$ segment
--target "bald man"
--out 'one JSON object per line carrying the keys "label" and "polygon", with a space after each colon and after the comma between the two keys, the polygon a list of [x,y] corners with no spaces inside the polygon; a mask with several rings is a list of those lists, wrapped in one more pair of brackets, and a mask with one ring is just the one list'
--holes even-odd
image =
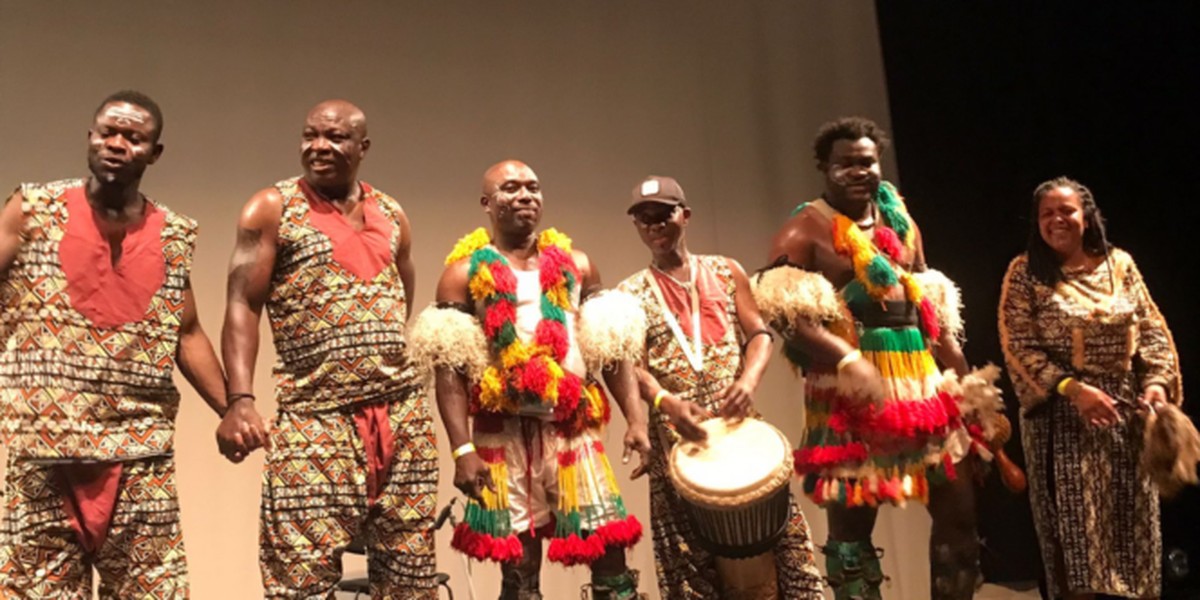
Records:
{"label": "bald man", "polygon": [[[414,276],[409,222],[397,201],[358,179],[358,169],[370,146],[364,112],[346,101],[334,100],[320,103],[307,114],[300,149],[303,176],[285,180],[255,194],[243,208],[228,277],[228,298],[221,350],[230,371],[227,396],[231,406],[221,425],[224,439],[235,440],[221,449],[232,462],[242,461],[247,450],[266,446],[260,530],[260,562],[266,598],[329,598],[342,573],[341,556],[353,538],[366,543],[372,598],[436,598],[432,518],[436,506],[437,456],[431,416],[420,379],[405,355],[405,321],[411,306]],[[265,304],[279,357],[274,369],[278,414],[268,434],[256,409],[252,381],[259,341],[259,322]]]}
{"label": "bald man", "polygon": [[[639,540],[642,526],[627,513],[601,441],[610,413],[608,400],[588,369],[601,371],[628,423],[624,439],[625,457],[649,451],[646,418],[640,409],[631,357],[590,352],[579,340],[610,337],[603,327],[622,324],[613,318],[580,318],[582,302],[589,302],[588,310],[605,306],[606,299],[588,300],[602,288],[599,272],[587,255],[571,246],[571,240],[553,229],[538,231],[544,201],[537,174],[521,161],[507,160],[486,170],[480,205],[491,221],[491,232],[481,227],[461,240],[448,259],[437,290],[438,305],[423,312],[412,333],[414,357],[435,368],[437,403],[454,452],[456,487],[471,497],[463,524],[455,531],[452,546],[474,558],[502,562],[502,600],[540,600],[541,538],[549,537],[548,560],[566,565],[586,564],[591,567],[594,598],[621,599],[636,597],[636,578],[626,567],[624,550]],[[612,338],[610,347],[629,347]]]}

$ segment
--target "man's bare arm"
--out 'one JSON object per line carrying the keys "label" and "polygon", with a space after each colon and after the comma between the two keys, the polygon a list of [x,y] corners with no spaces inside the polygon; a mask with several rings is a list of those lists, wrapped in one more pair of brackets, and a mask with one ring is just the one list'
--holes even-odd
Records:
{"label": "man's bare arm", "polygon": [[4,278],[16,259],[22,243],[23,212],[22,208],[23,196],[18,189],[7,199],[6,204],[0,214],[0,279]]}
{"label": "man's bare arm", "polygon": [[748,382],[752,388],[756,388],[769,363],[771,351],[771,338],[767,335],[754,335],[758,332],[766,330],[766,325],[751,291],[748,277],[743,268],[737,261],[730,259],[729,262],[734,278],[736,292],[735,303],[740,326],[745,336],[753,335],[754,337],[747,340],[742,378]]}
{"label": "man's bare arm", "polygon": [[246,205],[239,220],[237,239],[229,271],[225,320],[222,332],[222,350],[228,375],[226,413],[216,432],[219,450],[232,462],[238,463],[256,448],[271,445],[263,420],[253,404],[253,376],[259,341],[258,334],[262,308],[268,297],[275,260],[278,231],[282,210],[282,198],[275,190],[269,189],[255,195]]}
{"label": "man's bare arm", "polygon": [[[811,218],[806,213],[801,213],[789,220],[773,238],[768,258],[770,264],[774,264],[782,257],[793,265],[812,272],[821,273],[815,259],[815,247],[814,236],[817,229]],[[792,324],[792,330],[788,332],[788,342],[798,345],[803,351],[815,360],[829,364],[836,363],[854,349],[849,343],[817,324],[802,321]]]}
{"label": "man's bare arm", "polygon": [[406,301],[406,313],[411,319],[415,293],[415,267],[411,257],[412,241],[411,225],[405,213],[401,210],[399,214],[400,238],[396,255],[395,261],[404,289]]}
{"label": "man's bare arm", "polygon": [[[647,421],[640,402],[638,380],[634,365],[628,361],[623,361],[604,371],[603,375],[606,384],[613,395],[627,422],[643,424]],[[584,252],[576,250],[573,254],[573,258],[579,270],[580,278],[581,297],[585,299],[603,289],[603,284],[597,267]]]}
{"label": "man's bare arm", "polygon": [[[452,449],[462,448],[472,440],[468,414],[469,402],[468,381],[463,373],[444,366],[435,367],[435,392],[438,409]],[[492,481],[489,468],[476,451],[466,451],[455,458],[454,486],[475,500],[482,500],[484,488],[495,491],[495,482]],[[468,260],[463,260],[446,268],[439,281],[435,295],[436,302],[465,307],[470,307],[468,292]]]}
{"label": "man's bare arm", "polygon": [[[603,370],[602,375],[608,388],[612,394],[627,423],[627,430],[624,440],[623,462],[628,462],[634,452],[639,454],[641,463],[634,471],[634,477],[640,476],[646,469],[650,447],[648,432],[648,419],[639,398],[639,384],[635,367],[631,361],[625,360]],[[598,269],[585,253],[577,250],[572,255],[580,274],[581,298],[585,299],[603,289],[603,285]]]}
{"label": "man's bare arm", "polygon": [[227,408],[225,396],[225,377],[215,351],[199,320],[190,278],[184,293],[184,303],[179,344],[177,350],[177,361],[180,371],[193,387],[218,416],[224,416]]}
{"label": "man's bare arm", "polygon": [[807,216],[802,213],[788,220],[773,237],[768,256],[768,264],[774,264],[782,258],[786,258],[789,264],[813,271],[813,253],[814,246],[809,229],[811,225]]}
{"label": "man's bare arm", "polygon": [[266,190],[254,196],[246,205],[239,219],[236,243],[229,269],[227,289],[227,303],[222,338],[222,352],[228,375],[228,387],[231,393],[253,393],[253,374],[259,346],[259,326],[262,310],[270,291],[270,284],[275,262],[278,230],[282,212],[281,197],[273,190]]}
{"label": "man's bare arm", "polygon": [[[451,447],[457,448],[472,440],[468,419],[469,387],[465,375],[455,370],[444,367],[436,367],[436,398],[442,421],[445,426]],[[469,305],[467,290],[467,278],[468,262],[464,260],[448,267],[443,273],[439,281],[435,296],[437,302],[465,306]]]}

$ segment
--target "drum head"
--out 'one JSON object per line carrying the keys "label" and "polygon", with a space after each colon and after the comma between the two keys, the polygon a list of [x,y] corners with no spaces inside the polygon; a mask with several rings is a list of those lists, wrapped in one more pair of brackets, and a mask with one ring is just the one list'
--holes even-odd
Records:
{"label": "drum head", "polygon": [[713,418],[699,424],[708,433],[706,441],[699,443],[684,441],[676,444],[670,455],[671,475],[677,489],[689,496],[697,496],[714,500],[725,498],[756,496],[758,491],[767,492],[788,480],[791,474],[791,447],[780,431],[761,420],[747,418],[738,423],[732,423],[722,418]]}

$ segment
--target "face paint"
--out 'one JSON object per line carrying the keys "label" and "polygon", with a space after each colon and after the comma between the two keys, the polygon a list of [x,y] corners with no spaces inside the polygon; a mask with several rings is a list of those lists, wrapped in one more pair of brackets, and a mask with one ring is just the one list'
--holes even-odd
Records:
{"label": "face paint", "polygon": [[139,124],[144,124],[145,120],[140,112],[126,107],[113,105],[109,107],[105,112],[105,116],[114,120],[118,126],[128,126],[135,122]]}
{"label": "face paint", "polygon": [[867,169],[854,165],[832,165],[829,169],[829,174],[830,180],[839,185],[847,185],[871,180],[880,176],[879,170],[877,165]]}

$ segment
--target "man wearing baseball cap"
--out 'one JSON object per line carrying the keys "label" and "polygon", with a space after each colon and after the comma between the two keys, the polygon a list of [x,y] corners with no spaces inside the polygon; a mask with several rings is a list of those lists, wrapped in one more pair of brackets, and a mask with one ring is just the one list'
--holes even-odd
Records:
{"label": "man wearing baseball cap", "polygon": [[660,594],[663,598],[714,599],[728,597],[777,597],[793,599],[822,599],[822,586],[805,518],[794,502],[785,534],[773,550],[750,560],[717,560],[705,550],[686,516],[686,508],[669,480],[667,455],[678,438],[704,439],[699,422],[717,415],[729,418],[760,417],[752,407],[752,397],[769,361],[773,339],[750,292],[748,277],[736,260],[722,256],[690,254],[686,244],[686,229],[692,213],[680,184],[673,177],[649,176],[634,188],[629,209],[637,232],[651,253],[651,265],[622,282],[618,288],[636,297],[647,317],[644,365],[637,370],[640,395],[650,403],[651,453],[644,471],[650,474],[651,524]]}

